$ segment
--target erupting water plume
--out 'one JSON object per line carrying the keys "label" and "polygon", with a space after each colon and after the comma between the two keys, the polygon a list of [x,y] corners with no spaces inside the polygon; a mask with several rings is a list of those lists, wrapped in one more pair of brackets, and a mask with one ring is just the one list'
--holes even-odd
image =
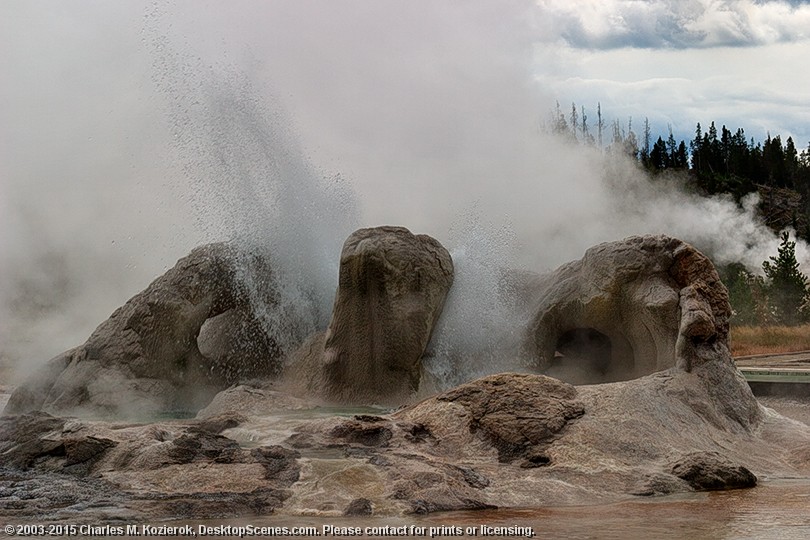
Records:
{"label": "erupting water plume", "polygon": [[[654,507],[690,524],[707,499],[697,490],[741,488],[810,476],[810,428],[759,404],[729,351],[730,303],[713,262],[740,260],[755,270],[779,241],[756,216],[754,199],[703,198],[683,190],[675,177],[649,177],[625,156],[567,142],[536,129],[552,99],[532,81],[535,0],[436,2],[345,0],[242,0],[234,5],[183,0],[40,4],[34,0],[9,4],[19,18],[0,18],[0,41],[10,34],[16,47],[0,47],[5,75],[19,85],[2,85],[0,163],[0,400],[8,395],[0,420],[0,490],[11,503],[0,508],[19,535],[95,523],[107,533],[172,521],[206,534],[235,532],[227,523],[267,524],[267,534],[348,532],[421,528],[425,512],[477,511],[439,515],[490,534],[494,517],[515,521],[518,508],[547,534],[548,509],[571,505],[566,521],[597,504],[625,512],[629,498],[682,494]],[[706,520],[717,537],[746,521],[733,512]],[[729,509],[753,495],[711,496]],[[589,520],[585,537],[605,524]]]}
{"label": "erupting water plume", "polygon": [[[483,216],[477,203],[460,216],[450,235],[451,254],[456,268],[454,282],[428,352],[425,367],[443,389],[470,379],[500,370],[521,368],[518,353],[520,334],[518,329],[525,326],[527,317],[521,308],[524,300],[512,279],[509,263],[515,256],[515,235],[507,224],[498,229]],[[475,332],[465,331],[475,327]]]}
{"label": "erupting water plume", "polygon": [[[692,243],[721,263],[739,259],[754,269],[774,251],[778,239],[756,218],[752,199],[740,208],[730,200],[687,195],[672,182],[653,183],[628,160],[590,148],[574,147],[536,129],[552,98],[532,82],[533,3],[519,0],[500,3],[434,4],[349,2],[327,5],[304,2],[250,3],[244,11],[186,3],[104,6],[105,23],[121,32],[101,35],[82,31],[99,8],[80,6],[89,18],[73,17],[79,32],[89,36],[80,49],[68,50],[71,70],[88,80],[101,69],[112,90],[99,85],[86,100],[84,85],[64,84],[51,98],[52,116],[10,117],[4,129],[53,134],[54,139],[39,150],[45,164],[32,168],[29,160],[3,155],[10,164],[2,228],[9,241],[2,242],[2,352],[5,364],[36,363],[87,338],[92,326],[198,242],[227,239],[273,260],[278,298],[254,303],[266,330],[288,351],[327,321],[335,291],[341,243],[357,227],[390,224],[433,235],[452,251],[458,275],[432,343],[429,369],[449,384],[504,366],[498,358],[501,344],[509,342],[519,310],[508,274],[515,270],[547,271],[581,255],[587,246],[637,233],[668,233]],[[58,151],[81,125],[73,109],[79,109],[105,144]],[[68,221],[43,194],[62,181],[77,198]],[[261,300],[270,284],[257,279],[246,258],[242,278]],[[125,69],[98,51],[124,51]],[[82,321],[57,330],[41,321]],[[120,204],[110,206],[110,190],[123,190]],[[10,73],[28,69],[20,57]],[[798,255],[807,258],[807,247],[800,243]],[[137,175],[126,170],[132,159]],[[462,357],[469,372],[459,372]]]}

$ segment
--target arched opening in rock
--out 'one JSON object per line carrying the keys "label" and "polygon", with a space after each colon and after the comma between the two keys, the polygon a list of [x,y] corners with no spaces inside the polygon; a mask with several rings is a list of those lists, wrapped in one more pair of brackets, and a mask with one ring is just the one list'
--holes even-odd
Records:
{"label": "arched opening in rock", "polygon": [[546,374],[573,384],[587,384],[629,379],[634,377],[632,349],[626,339],[620,336],[613,338],[593,327],[579,327],[561,332],[556,339],[555,354],[550,367],[546,370]]}

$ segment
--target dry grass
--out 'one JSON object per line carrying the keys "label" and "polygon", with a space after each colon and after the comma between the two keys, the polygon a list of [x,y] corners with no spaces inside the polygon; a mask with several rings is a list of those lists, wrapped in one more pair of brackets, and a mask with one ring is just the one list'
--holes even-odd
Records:
{"label": "dry grass", "polygon": [[730,344],[732,355],[736,357],[750,355],[784,353],[797,351],[810,350],[810,324],[799,326],[746,326],[732,327],[730,334]]}

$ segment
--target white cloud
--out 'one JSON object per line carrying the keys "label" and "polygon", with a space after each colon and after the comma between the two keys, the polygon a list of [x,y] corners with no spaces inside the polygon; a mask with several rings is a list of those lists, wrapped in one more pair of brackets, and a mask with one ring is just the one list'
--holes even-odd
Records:
{"label": "white cloud", "polygon": [[700,48],[724,46],[749,46],[806,40],[810,35],[810,4],[779,1],[756,2],[748,0],[589,0],[574,2],[566,0],[538,0],[544,22],[544,39],[562,39],[575,48],[599,49],[629,47],[648,48],[670,47],[675,48]]}
{"label": "white cloud", "polygon": [[798,147],[806,147],[810,139],[810,71],[805,69],[807,48],[806,43],[775,43],[742,49],[735,47],[696,49],[644,49],[630,48],[599,50],[582,50],[563,45],[536,47],[536,68],[538,83],[556,96],[562,104],[574,101],[590,110],[589,116],[593,119],[597,102],[601,102],[603,111],[608,119],[619,118],[624,122],[632,115],[638,127],[645,116],[650,118],[655,132],[664,133],[669,122],[679,138],[689,138],[697,121],[705,124],[712,121],[732,127],[743,127],[748,135],[762,141],[768,132],[793,137]]}

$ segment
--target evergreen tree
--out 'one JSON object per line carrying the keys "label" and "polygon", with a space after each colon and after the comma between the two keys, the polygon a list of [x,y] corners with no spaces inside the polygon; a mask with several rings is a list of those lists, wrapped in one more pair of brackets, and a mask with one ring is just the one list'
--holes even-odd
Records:
{"label": "evergreen tree", "polygon": [[[713,120],[710,125],[709,130],[704,136],[704,144],[708,152],[708,162],[709,172],[714,173],[719,173],[723,171],[721,145],[717,135],[717,129]],[[715,193],[714,188],[709,193]]]}
{"label": "evergreen tree", "polygon": [[720,152],[722,167],[722,174],[730,174],[732,143],[732,136],[730,131],[724,124],[721,128],[720,147]]}
{"label": "evergreen tree", "polygon": [[800,322],[800,309],[803,304],[807,293],[808,279],[799,269],[799,265],[795,255],[795,242],[790,241],[789,233],[786,231],[781,234],[781,243],[776,257],[771,256],[769,261],[765,261],[762,266],[767,280],[767,290],[778,321],[788,325],[794,325]]}
{"label": "evergreen tree", "polygon": [[686,145],[682,139],[677,150],[674,167],[684,169],[688,168],[688,155]]}
{"label": "evergreen tree", "polygon": [[693,171],[698,175],[700,175],[703,169],[702,156],[702,141],[703,137],[702,133],[701,124],[698,122],[696,126],[695,138],[690,142],[691,154],[692,155],[691,164]]}
{"label": "evergreen tree", "polygon": [[738,128],[736,132],[731,138],[731,145],[729,157],[729,173],[735,175],[751,180],[750,161],[750,153],[748,145],[743,128]]}
{"label": "evergreen tree", "polygon": [[643,145],[641,151],[641,161],[644,166],[649,166],[649,161],[651,149],[650,146],[651,135],[651,131],[649,121],[647,117],[645,117],[644,125],[643,140]]}
{"label": "evergreen tree", "polygon": [[583,142],[592,146],[594,143],[594,138],[590,133],[587,124],[587,117],[584,105],[581,108],[581,130]]}
{"label": "evergreen tree", "polygon": [[662,138],[659,136],[650,153],[650,157],[649,159],[652,166],[655,170],[661,170],[667,167],[667,154],[666,145]]}
{"label": "evergreen tree", "polygon": [[721,279],[728,289],[729,299],[732,309],[731,323],[737,325],[761,325],[770,322],[770,316],[763,278],[750,273],[741,263],[732,263],[720,269],[720,275]]}
{"label": "evergreen tree", "polygon": [[572,102],[570,118],[571,132],[572,132],[573,140],[577,141],[577,131],[579,127],[578,113],[577,108],[574,102]]}
{"label": "evergreen tree", "polygon": [[787,170],[784,151],[782,145],[781,138],[778,134],[772,139],[769,132],[763,148],[763,152],[762,157],[769,185],[777,187],[787,187]]}
{"label": "evergreen tree", "polygon": [[552,132],[558,135],[566,134],[569,133],[568,126],[564,115],[561,110],[560,105],[558,100],[556,103],[554,114],[553,112]]}
{"label": "evergreen tree", "polygon": [[702,195],[729,194],[740,206],[747,195],[759,191],[763,198],[758,209],[774,232],[791,225],[801,238],[810,240],[810,145],[799,152],[793,139],[789,136],[783,146],[781,136],[768,134],[764,143],[758,143],[753,137],[747,140],[744,129],[738,127],[734,133],[724,125],[718,130],[713,120],[705,131],[697,122],[693,140],[677,142],[670,124],[666,138],[651,134],[649,119],[645,117],[641,133],[634,132],[631,117],[625,126],[616,119],[607,124],[602,114],[601,103],[597,102],[595,129],[590,127],[584,105],[579,107],[572,101],[570,113],[566,114],[557,102],[547,126],[549,130],[571,142],[597,147],[610,153],[623,154],[637,161],[645,169],[653,173],[667,169],[685,171],[690,174],[678,176],[688,179],[687,186]]}
{"label": "evergreen tree", "polygon": [[623,150],[626,155],[634,159],[638,159],[639,154],[638,143],[637,137],[635,133],[632,129],[632,125],[631,122],[628,126],[628,133],[626,137],[623,142]]}
{"label": "evergreen tree", "polygon": [[598,102],[597,107],[597,138],[598,146],[601,150],[603,147],[603,135],[604,123],[603,118],[601,112],[601,104],[602,103]]}
{"label": "evergreen tree", "polygon": [[798,155],[793,139],[789,136],[786,142],[784,153],[784,161],[786,184],[790,187],[795,189],[797,186],[799,164]]}
{"label": "evergreen tree", "polygon": [[676,140],[673,133],[671,124],[668,124],[668,138],[666,142],[667,154],[667,167],[676,167],[677,157],[677,153],[678,149]]}

